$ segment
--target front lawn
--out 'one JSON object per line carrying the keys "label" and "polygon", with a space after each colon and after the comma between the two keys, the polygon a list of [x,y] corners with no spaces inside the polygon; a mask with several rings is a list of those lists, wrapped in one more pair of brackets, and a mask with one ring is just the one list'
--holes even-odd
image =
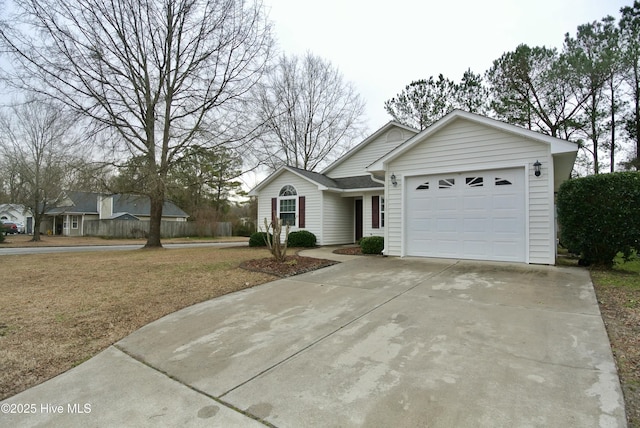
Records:
{"label": "front lawn", "polygon": [[182,308],[225,294],[274,280],[274,276],[239,268],[240,263],[248,260],[269,257],[268,250],[247,248],[209,248],[106,252],[3,256],[0,284],[0,400],[8,397],[57,375],[86,360],[127,335],[152,321]]}

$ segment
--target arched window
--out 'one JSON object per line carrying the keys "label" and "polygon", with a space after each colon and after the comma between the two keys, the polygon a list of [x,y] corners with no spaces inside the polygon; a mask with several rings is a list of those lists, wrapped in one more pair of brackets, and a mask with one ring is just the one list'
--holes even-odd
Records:
{"label": "arched window", "polygon": [[285,185],[280,191],[279,196],[282,197],[290,196],[294,196],[298,195],[296,190],[293,186],[289,185]]}
{"label": "arched window", "polygon": [[280,189],[278,200],[278,215],[284,225],[296,226],[296,220],[298,211],[297,196],[297,191],[292,185],[285,185]]}

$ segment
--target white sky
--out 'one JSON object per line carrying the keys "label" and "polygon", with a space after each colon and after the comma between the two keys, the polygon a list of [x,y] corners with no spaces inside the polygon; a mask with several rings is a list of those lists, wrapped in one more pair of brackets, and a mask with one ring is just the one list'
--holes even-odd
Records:
{"label": "white sky", "polygon": [[513,51],[521,42],[533,46],[562,47],[565,33],[575,34],[578,25],[599,20],[610,14],[619,20],[621,7],[633,5],[633,0],[499,0],[397,0],[391,1],[369,0],[325,0],[317,2],[302,0],[265,0],[281,50],[288,54],[303,54],[307,50],[328,60],[341,71],[345,79],[352,82],[366,101],[369,131],[373,132],[390,120],[383,107],[384,101],[394,96],[412,81],[442,74],[452,80],[459,81],[466,69],[483,74],[504,52]]}

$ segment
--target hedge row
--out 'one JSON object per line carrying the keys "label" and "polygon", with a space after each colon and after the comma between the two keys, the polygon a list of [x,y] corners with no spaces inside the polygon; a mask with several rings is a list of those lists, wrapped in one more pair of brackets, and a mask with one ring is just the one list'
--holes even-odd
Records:
{"label": "hedge row", "polygon": [[[287,246],[292,247],[314,247],[316,244],[316,236],[312,233],[305,230],[297,231],[289,233]],[[250,247],[259,247],[266,246],[266,232],[256,232],[250,235],[249,244]],[[269,234],[270,239],[273,239],[273,235]]]}
{"label": "hedge row", "polygon": [[639,249],[640,231],[640,172],[621,172],[619,173],[603,174],[569,180],[563,183],[559,190],[557,198],[558,221],[560,226],[560,243],[574,253],[580,254],[583,264],[595,264],[611,266],[616,255],[621,252],[628,257],[634,249]]}

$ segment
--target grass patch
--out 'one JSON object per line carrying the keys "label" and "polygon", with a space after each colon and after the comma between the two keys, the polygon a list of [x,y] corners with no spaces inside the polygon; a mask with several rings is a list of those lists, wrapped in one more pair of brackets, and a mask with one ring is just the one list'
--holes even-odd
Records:
{"label": "grass patch", "polygon": [[625,404],[629,427],[640,427],[640,261],[637,257],[625,262],[622,258],[617,257],[612,270],[591,269],[591,274],[601,312],[609,337],[616,362],[621,384],[625,398]]}
{"label": "grass patch", "polygon": [[0,400],[6,398],[63,372],[86,360],[127,335],[152,321],[182,308],[225,294],[273,280],[273,276],[264,273],[252,272],[239,268],[240,263],[253,259],[268,257],[269,253],[265,249],[208,247],[169,250],[98,252],[5,256],[3,266],[3,279],[0,283]]}

